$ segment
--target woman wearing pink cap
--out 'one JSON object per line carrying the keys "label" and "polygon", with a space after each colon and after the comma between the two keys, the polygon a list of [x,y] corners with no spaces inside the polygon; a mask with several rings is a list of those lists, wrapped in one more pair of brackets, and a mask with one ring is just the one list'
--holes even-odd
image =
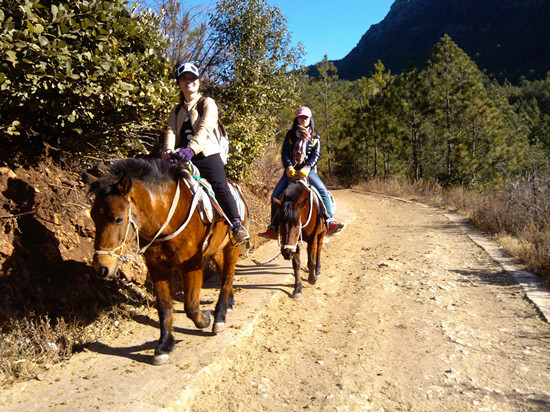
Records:
{"label": "woman wearing pink cap", "polygon": [[344,225],[335,221],[328,191],[321,178],[317,175],[315,168],[321,153],[321,147],[320,136],[315,129],[311,111],[308,107],[303,106],[298,109],[292,127],[286,135],[282,147],[281,158],[285,172],[274,189],[271,198],[271,223],[266,232],[259,233],[259,236],[276,240],[278,239],[278,228],[279,224],[275,206],[273,200],[280,196],[288,184],[289,178],[296,176],[307,177],[310,184],[316,188],[321,196],[327,213],[325,217],[329,235],[342,229]]}

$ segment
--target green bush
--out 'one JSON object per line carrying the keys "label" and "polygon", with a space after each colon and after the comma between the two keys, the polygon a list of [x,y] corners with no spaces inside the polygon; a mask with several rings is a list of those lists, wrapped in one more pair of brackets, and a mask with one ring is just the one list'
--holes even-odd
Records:
{"label": "green bush", "polygon": [[0,109],[1,113],[0,128],[2,138],[41,150],[44,143],[75,152],[117,152],[124,155],[139,148],[142,143],[136,130],[153,119],[165,119],[174,99],[173,86],[168,80],[169,66],[161,54],[168,44],[159,30],[158,17],[150,12],[137,13],[128,7],[125,0],[100,1],[96,0],[77,0],[69,2],[41,0],[4,0],[0,8]]}

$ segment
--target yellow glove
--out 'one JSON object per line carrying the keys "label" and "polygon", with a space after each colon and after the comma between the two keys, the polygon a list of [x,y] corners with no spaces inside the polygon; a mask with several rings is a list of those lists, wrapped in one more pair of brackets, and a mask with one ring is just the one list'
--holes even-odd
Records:
{"label": "yellow glove", "polygon": [[296,170],[291,166],[290,166],[286,169],[286,173],[287,177],[292,178],[296,175]]}
{"label": "yellow glove", "polygon": [[300,178],[304,178],[308,176],[311,169],[307,166],[305,166],[301,168],[297,173]]}

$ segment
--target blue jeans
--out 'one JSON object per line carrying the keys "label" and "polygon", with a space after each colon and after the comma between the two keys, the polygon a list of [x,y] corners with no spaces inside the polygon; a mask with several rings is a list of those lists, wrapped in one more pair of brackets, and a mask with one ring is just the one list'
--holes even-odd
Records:
{"label": "blue jeans", "polygon": [[[328,191],[322,180],[312,168],[308,176],[309,183],[317,189],[325,206],[327,213],[327,220],[333,218],[332,204],[331,204]],[[278,230],[279,222],[277,210],[276,206],[274,204],[274,200],[280,196],[288,185],[289,179],[285,173],[284,173],[273,191],[271,198],[271,226],[276,230]]]}

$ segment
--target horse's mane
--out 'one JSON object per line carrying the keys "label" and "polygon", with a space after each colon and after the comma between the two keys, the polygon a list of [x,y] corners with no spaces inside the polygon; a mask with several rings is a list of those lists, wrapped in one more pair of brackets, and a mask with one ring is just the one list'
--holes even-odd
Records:
{"label": "horse's mane", "polygon": [[183,177],[184,173],[183,167],[179,164],[175,165],[161,159],[152,159],[150,160],[138,158],[130,158],[117,161],[110,165],[108,170],[108,174],[99,178],[90,185],[90,192],[96,195],[101,194],[105,195],[109,194],[112,189],[114,183],[118,181],[122,176],[127,176],[128,178],[142,182],[147,185],[152,185],[165,182],[171,180],[176,180]]}
{"label": "horse's mane", "polygon": [[297,202],[305,188],[302,183],[298,182],[290,182],[286,188],[283,193],[283,205],[281,210],[282,214],[282,219],[286,221],[294,220],[297,216],[297,212],[295,207],[295,203]]}

